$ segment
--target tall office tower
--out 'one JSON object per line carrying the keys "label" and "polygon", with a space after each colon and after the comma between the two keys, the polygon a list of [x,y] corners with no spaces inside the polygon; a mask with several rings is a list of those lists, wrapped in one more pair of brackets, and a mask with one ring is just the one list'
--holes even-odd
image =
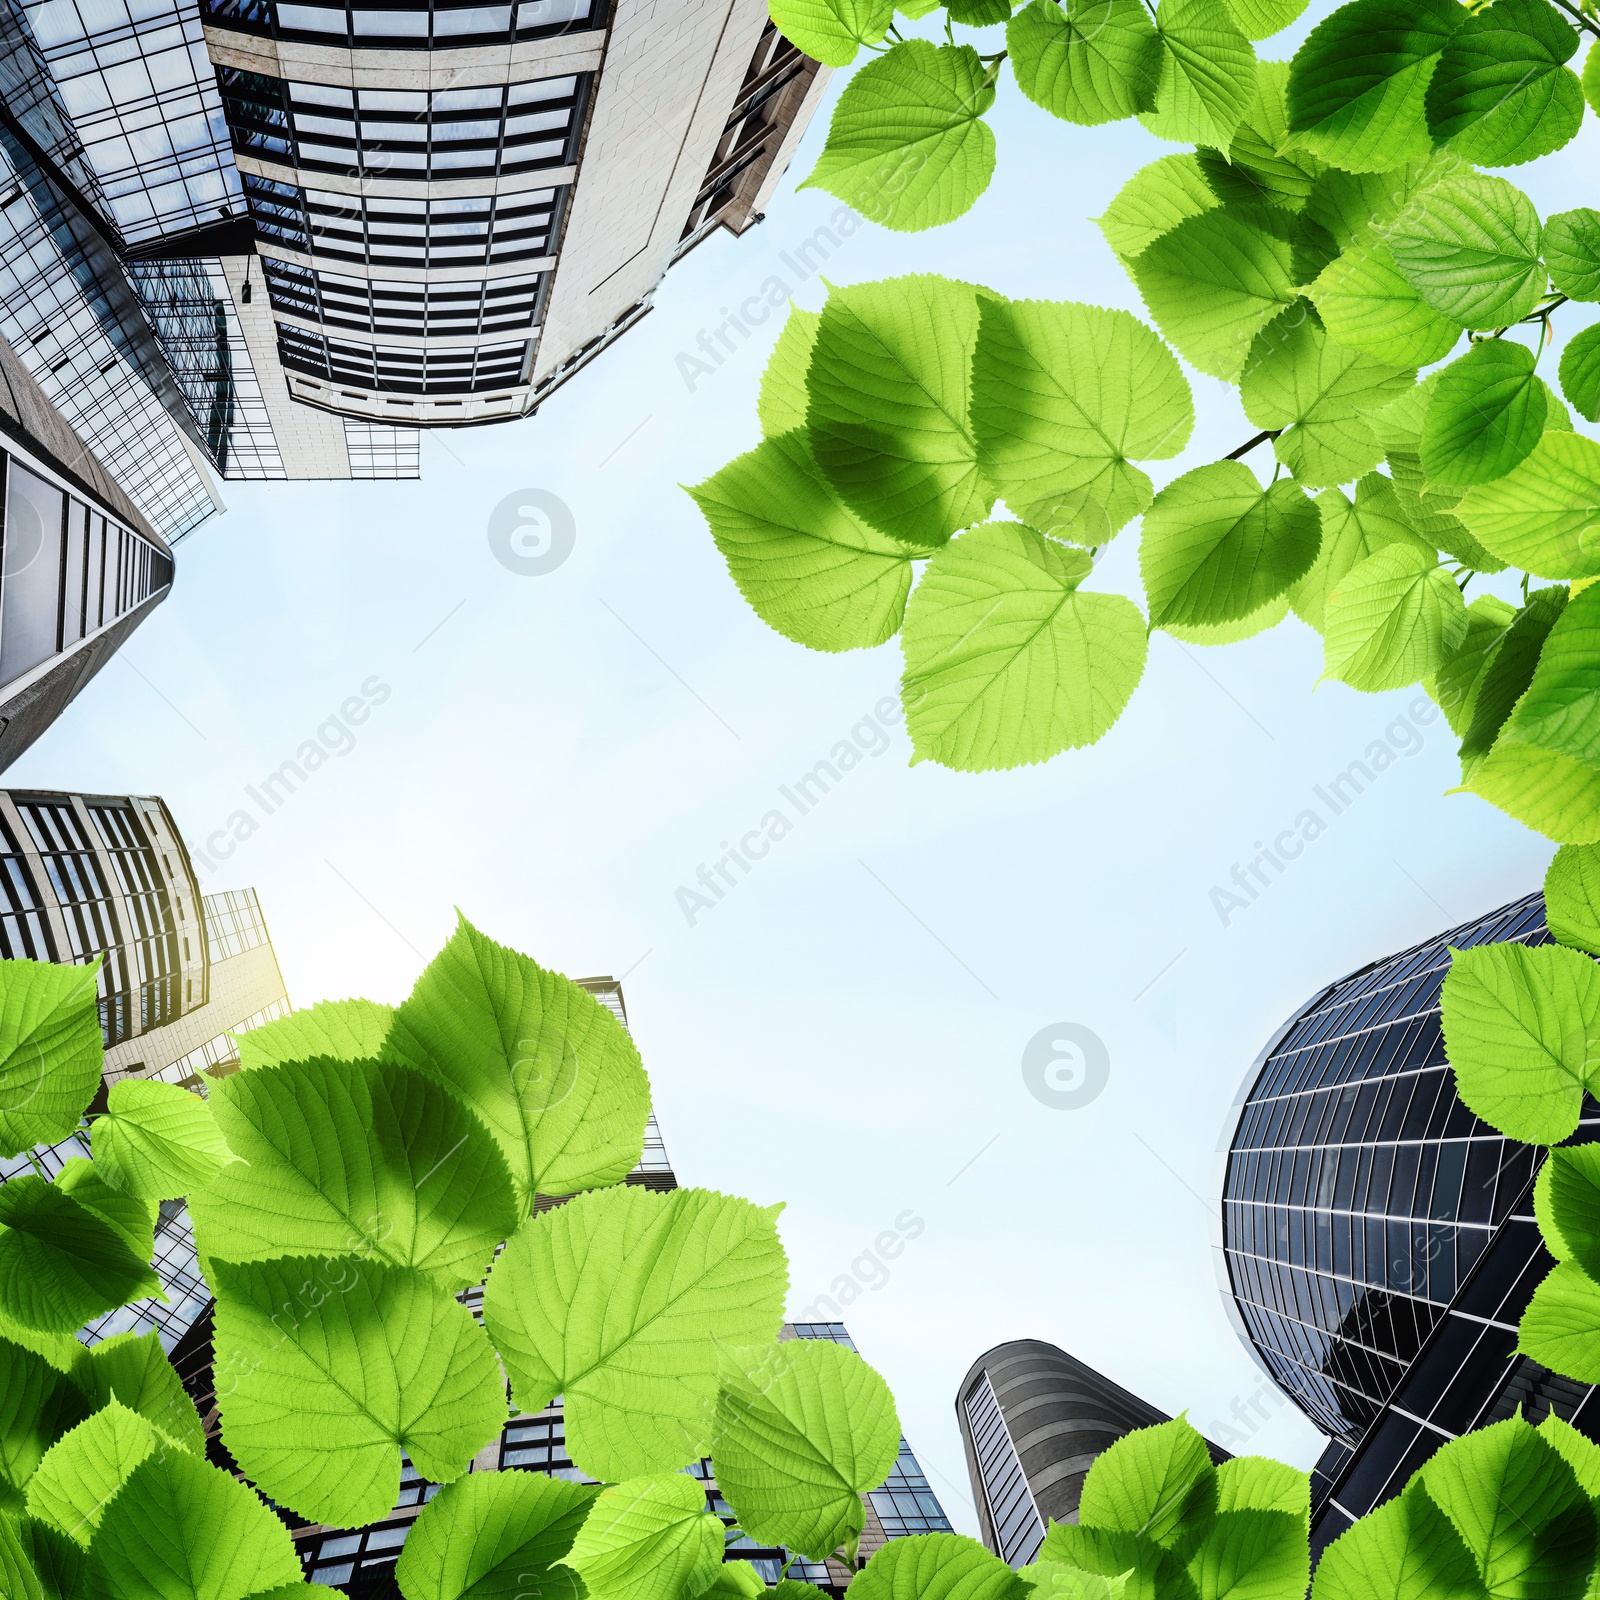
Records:
{"label": "tall office tower", "polygon": [[[361,1529],[338,1529],[306,1523],[280,1508],[300,1551],[307,1580],[342,1590],[358,1600],[389,1600],[400,1593],[394,1582],[394,1567],[413,1521],[438,1489],[402,1460],[400,1502],[387,1518]],[[865,1528],[859,1545],[864,1560],[890,1539],[918,1533],[950,1531],[950,1524],[904,1438],[896,1462],[883,1486],[865,1496]],[[591,1482],[566,1454],[562,1403],[559,1397],[537,1414],[516,1415],[474,1461],[472,1471],[526,1470],[574,1481]],[[172,1359],[206,1423],[211,1459],[233,1471],[235,1466],[220,1439],[212,1364],[212,1318],[209,1306],[173,1351]],[[648,1118],[640,1163],[624,1182],[664,1193],[679,1187],[653,1114]],[[748,1560],[772,1583],[789,1553],[742,1537],[728,1548],[727,1559]],[[838,1561],[794,1561],[788,1573],[840,1595],[852,1576]],[[607,976],[577,980],[626,1027],[627,1014],[619,981]],[[785,1323],[779,1338],[826,1339],[855,1348],[842,1323]],[[719,1494],[708,1458],[688,1468],[705,1486],[708,1508],[731,1524],[732,1513]],[[481,1287],[460,1296],[476,1316],[481,1314]],[[535,1210],[546,1210],[563,1200],[539,1197]]]}
{"label": "tall office tower", "polygon": [[4,340],[0,338],[0,526],[3,530],[3,561],[0,565],[0,771],[34,742],[169,592],[174,567],[169,549],[38,386]]}
{"label": "tall office tower", "polygon": [[416,433],[328,416],[291,403],[266,329],[265,361],[252,345],[250,309],[261,289],[259,269],[251,270],[253,238],[216,79],[195,0],[0,0],[0,332],[154,527],[169,541],[179,539],[219,508],[210,474],[232,479],[415,477]]}
{"label": "tall office tower", "polygon": [[739,233],[757,218],[816,105],[826,73],[775,33],[763,0],[687,0],[666,14],[644,0],[504,0],[491,4],[418,0],[376,8],[352,0],[203,0],[206,34],[257,238],[270,307],[245,320],[259,371],[272,337],[294,398],[371,422],[458,425],[522,416],[643,315],[665,270],[719,224]]}
{"label": "tall office tower", "polygon": [[[1533,1422],[1552,1411],[1600,1440],[1600,1406],[1590,1390],[1515,1354],[1517,1321],[1550,1266],[1533,1218],[1532,1182],[1543,1152],[1505,1138],[1461,1104],[1444,1054],[1438,992],[1450,965],[1449,950],[1501,940],[1548,943],[1542,899],[1534,894],[1332,983],[1285,1023],[1252,1068],[1225,1130],[1217,1262],[1224,1301],[1238,1332],[1271,1377],[1330,1439],[1313,1477],[1313,1549],[1319,1550],[1368,1510],[1399,1492],[1414,1470],[1448,1439],[1511,1415],[1518,1405]],[[1600,1108],[1587,1099],[1575,1143],[1600,1136]]]}
{"label": "tall office tower", "polygon": [[163,537],[181,538],[217,507],[207,473],[242,479],[416,477],[419,425],[455,426],[523,416],[643,316],[666,268],[719,226],[740,233],[758,219],[819,98],[827,73],[775,32],[762,0],[689,0],[667,16],[642,0],[387,0],[379,7],[348,0],[0,0],[0,332]]}
{"label": "tall office tower", "polygon": [[[0,792],[0,956],[81,965],[101,955],[99,1006],[105,1055],[104,1085],[136,1074],[196,1088],[237,1064],[235,1034],[286,1013],[288,1000],[253,889],[200,897],[182,840],[160,799]],[[90,1343],[122,1331],[156,1331],[171,1350],[209,1303],[184,1206],[168,1201],[158,1209],[154,1266],[168,1300],[135,1302],[99,1317],[79,1335]],[[0,1182],[41,1167],[53,1176],[70,1157],[91,1155],[86,1138],[75,1137],[0,1164]]]}
{"label": "tall office tower", "polygon": [[[956,1408],[983,1541],[989,1550],[1017,1569],[1035,1560],[1050,1522],[1076,1523],[1084,1482],[1096,1457],[1133,1430],[1170,1421],[1170,1417],[1055,1346],[1040,1340],[1017,1340],[992,1348],[973,1364],[958,1389]],[[1209,1446],[1214,1461],[1228,1460],[1228,1452]]]}

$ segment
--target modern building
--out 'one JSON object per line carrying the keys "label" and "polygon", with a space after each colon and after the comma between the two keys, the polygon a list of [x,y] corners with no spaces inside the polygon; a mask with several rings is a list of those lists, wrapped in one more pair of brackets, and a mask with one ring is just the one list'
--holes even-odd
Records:
{"label": "modern building", "polygon": [[[100,956],[99,1006],[105,1053],[104,1086],[135,1074],[197,1088],[237,1063],[236,1034],[288,1012],[287,998],[255,893],[247,889],[200,897],[183,843],[161,799],[0,791],[0,957],[81,964]],[[153,1264],[168,1300],[146,1300],[115,1309],[90,1324],[80,1335],[88,1344],[122,1331],[157,1331],[165,1347],[172,1350],[210,1303],[200,1272],[186,1210],[181,1202],[164,1202],[158,1213]],[[75,1137],[0,1164],[0,1182],[41,1167],[53,1176],[70,1157],[91,1155],[86,1138]]]}
{"label": "modern building", "polygon": [[[1509,1139],[1475,1117],[1458,1099],[1443,1048],[1438,1001],[1451,950],[1502,940],[1548,943],[1542,899],[1537,893],[1331,983],[1283,1025],[1252,1068],[1223,1132],[1216,1258],[1224,1302],[1242,1339],[1272,1379],[1330,1439],[1313,1475],[1313,1549],[1319,1551],[1357,1518],[1401,1490],[1412,1472],[1446,1441],[1522,1410],[1533,1422],[1552,1411],[1600,1441],[1600,1405],[1592,1391],[1515,1354],[1517,1321],[1551,1265],[1534,1222],[1531,1185],[1544,1152]],[[1600,1136],[1600,1107],[1586,1099],[1576,1143]]]}
{"label": "modern building", "polygon": [[0,339],[0,694],[0,771],[39,737],[170,591],[173,573],[171,551],[40,388],[4,339]]}
{"label": "modern building", "polygon": [[[1016,1340],[992,1348],[972,1365],[958,1389],[956,1406],[983,1542],[990,1551],[1017,1569],[1035,1560],[1050,1522],[1075,1523],[1085,1480],[1095,1459],[1129,1432],[1170,1421],[1170,1417],[1052,1344],[1036,1340]],[[1211,1444],[1213,1460],[1228,1460],[1228,1453]]]}
{"label": "modern building", "polygon": [[666,268],[719,226],[739,233],[758,219],[819,98],[827,73],[776,33],[762,0],[687,0],[668,15],[642,0],[387,1],[379,8],[348,0],[0,0],[0,333],[162,537],[180,539],[217,507],[212,479],[415,477],[419,426],[456,426],[523,416],[645,314]]}
{"label": "modern building", "polygon": [[[363,1600],[388,1600],[399,1595],[393,1572],[411,1525],[437,1488],[403,1461],[399,1502],[389,1517],[355,1531],[307,1524],[280,1508],[301,1553],[306,1578]],[[951,1526],[911,1450],[902,1437],[898,1458],[883,1486],[864,1496],[865,1526],[858,1548],[862,1563],[888,1540],[912,1534],[950,1531]],[[591,1482],[566,1454],[562,1403],[560,1397],[539,1413],[516,1415],[474,1461],[472,1471],[527,1470],[580,1482]],[[172,1359],[206,1424],[212,1460],[233,1470],[234,1465],[221,1441],[212,1368],[212,1314],[208,1305],[172,1353]],[[647,1122],[642,1160],[624,1182],[658,1191],[678,1188],[653,1112]],[[788,1575],[817,1585],[830,1594],[841,1595],[853,1575],[833,1559],[823,1562],[793,1561]],[[743,1537],[728,1547],[727,1560],[749,1560],[770,1582],[775,1581],[789,1554]],[[841,1322],[785,1324],[779,1338],[827,1339],[856,1348]],[[609,976],[577,980],[627,1027],[627,1016],[620,983]],[[708,1508],[731,1525],[734,1515],[719,1494],[709,1458],[687,1469],[704,1483]],[[481,1288],[461,1296],[476,1315],[480,1314]],[[540,1196],[535,1209],[547,1209],[563,1201]]]}

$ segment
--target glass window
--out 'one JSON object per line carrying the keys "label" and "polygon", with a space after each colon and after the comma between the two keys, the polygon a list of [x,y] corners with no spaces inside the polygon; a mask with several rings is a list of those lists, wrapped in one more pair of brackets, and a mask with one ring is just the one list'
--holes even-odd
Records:
{"label": "glass window", "polygon": [[3,571],[0,575],[0,683],[9,683],[56,653],[60,596],[63,518],[66,499],[63,493],[13,459],[8,464],[6,511],[3,537]]}
{"label": "glass window", "polygon": [[61,643],[63,648],[82,638],[86,631],[84,623],[84,601],[87,549],[88,508],[81,502],[72,499],[68,505],[67,540],[62,605]]}

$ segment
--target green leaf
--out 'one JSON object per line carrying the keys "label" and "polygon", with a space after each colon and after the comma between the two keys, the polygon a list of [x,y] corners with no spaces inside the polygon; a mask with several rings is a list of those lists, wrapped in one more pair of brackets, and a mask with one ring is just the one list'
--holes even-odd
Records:
{"label": "green leaf", "polygon": [[[1145,1535],[1105,1528],[1051,1522],[1037,1560],[1064,1563],[1107,1578],[1127,1575],[1128,1581],[1121,1600],[1198,1600],[1198,1590],[1176,1554]],[[1203,1528],[1214,1504],[1207,1490],[1215,1483],[1199,1485],[1189,1529]]]}
{"label": "green leaf", "polygon": [[142,1263],[153,1256],[156,1206],[107,1183],[94,1162],[81,1157],[70,1157],[65,1161],[53,1184],[59,1192],[70,1197],[107,1224],[125,1241]]}
{"label": "green leaf", "polygon": [[1158,137],[1182,143],[1198,143],[1226,149],[1257,96],[1255,53],[1223,0],[1160,0],[1155,17],[1162,45],[1154,107],[1140,116],[1141,123]]}
{"label": "green leaf", "polygon": [[110,1087],[107,1111],[93,1121],[91,1133],[94,1156],[104,1178],[143,1200],[153,1202],[180,1197],[211,1182],[232,1154],[216,1125],[208,1102],[175,1085],[153,1080],[123,1079]]}
{"label": "green leaf", "polygon": [[1230,1459],[1217,1468],[1218,1512],[1250,1509],[1283,1512],[1293,1515],[1308,1529],[1311,1512],[1309,1475],[1270,1458],[1252,1456]]}
{"label": "green leaf", "polygon": [[160,1295],[160,1283],[146,1260],[136,1255],[124,1234],[72,1194],[29,1173],[0,1185],[0,1307],[22,1325],[48,1332],[71,1332],[96,1316],[144,1295]]}
{"label": "green leaf", "polygon": [[1588,421],[1600,421],[1600,322],[1581,331],[1569,341],[1562,353],[1559,366],[1559,379],[1563,394],[1576,411]]}
{"label": "green leaf", "polygon": [[1467,14],[1452,0],[1356,0],[1337,9],[1314,29],[1292,59],[1288,93],[1289,125],[1300,141],[1327,162],[1353,172],[1378,172],[1427,154],[1431,143],[1424,115],[1425,96],[1440,55]]}
{"label": "green leaf", "polygon": [[1409,545],[1394,544],[1377,551],[1344,576],[1326,598],[1324,643],[1324,674],[1367,692],[1404,687],[1436,672],[1463,642],[1467,627],[1464,601],[1453,578],[1431,552],[1425,555]]}
{"label": "green leaf", "polygon": [[821,318],[819,313],[792,306],[763,374],[758,399],[758,414],[764,438],[772,438],[805,426],[807,407],[806,375]]}
{"label": "green leaf", "polygon": [[516,1600],[534,1584],[543,1600],[581,1600],[582,1592],[571,1569],[554,1565],[567,1555],[600,1490],[530,1471],[474,1472],[444,1487],[424,1508],[412,1526],[394,1574],[405,1600]]}
{"label": "green leaf", "polygon": [[1499,742],[1514,742],[1535,746],[1600,773],[1600,587],[1587,587],[1561,611],[1542,648],[1530,685],[1501,729]]}
{"label": "green leaf", "polygon": [[1188,1568],[1202,1600],[1284,1600],[1305,1595],[1310,1579],[1310,1560],[1305,1521],[1297,1513],[1268,1509],[1221,1510],[1208,1525]]}
{"label": "green leaf", "polygon": [[58,1440],[42,1458],[27,1487],[27,1514],[50,1525],[86,1549],[110,1502],[140,1463],[163,1445],[149,1422],[113,1399]]}
{"label": "green leaf", "polygon": [[1333,341],[1300,301],[1258,334],[1241,380],[1241,398],[1247,418],[1258,427],[1280,433],[1273,443],[1276,455],[1305,488],[1329,487],[1361,477],[1383,459],[1383,448],[1364,418],[1364,412],[1380,407],[1414,384],[1415,370],[1389,366]]}
{"label": "green leaf", "polygon": [[1555,1372],[1583,1383],[1600,1383],[1600,1285],[1576,1264],[1559,1262],[1537,1287],[1520,1321],[1517,1350]]}
{"label": "green leaf", "polygon": [[183,1451],[154,1452],[136,1467],[100,1519],[90,1549],[92,1562],[103,1571],[119,1600],[238,1600],[301,1581],[300,1561],[287,1529],[244,1483]]}
{"label": "green leaf", "polygon": [[1280,482],[1263,489],[1248,465],[1224,460],[1192,470],[1164,487],[1144,519],[1140,550],[1141,571],[1149,601],[1152,626],[1218,623],[1247,616],[1305,576],[1316,558],[1321,536],[1317,507],[1294,482]]}
{"label": "green leaf", "polygon": [[946,9],[951,19],[955,22],[974,27],[990,26],[1007,20],[1012,10],[1011,0],[947,0]]}
{"label": "green leaf", "polygon": [[1332,339],[1372,358],[1398,366],[1425,366],[1445,356],[1460,336],[1461,325],[1442,316],[1422,298],[1402,274],[1386,244],[1377,243],[1352,248],[1325,268],[1306,290]]}
{"label": "green leaf", "polygon": [[46,1594],[32,1560],[26,1529],[20,1530],[7,1518],[0,1518],[0,1592],[9,1600],[46,1600]]}
{"label": "green leaf", "polygon": [[1451,1522],[1428,1493],[1420,1477],[1414,1477],[1403,1493],[1370,1511],[1328,1546],[1318,1565],[1311,1600],[1432,1600],[1447,1594],[1460,1600],[1488,1600],[1472,1556]]}
{"label": "green leaf", "polygon": [[1545,642],[1567,604],[1567,590],[1559,585],[1535,591],[1487,654],[1482,669],[1473,683],[1462,737],[1461,756],[1464,774],[1469,776],[1495,744],[1511,712],[1531,684]]}
{"label": "green leaf", "polygon": [[707,1512],[705,1491],[698,1479],[677,1473],[657,1476],[637,1476],[601,1492],[563,1562],[579,1574],[589,1600],[683,1600],[707,1588],[716,1576],[724,1551],[721,1521]]}
{"label": "green leaf", "polygon": [[1461,785],[1557,843],[1592,843],[1600,840],[1600,774],[1588,765],[1529,742],[1500,741]]}
{"label": "green leaf", "polygon": [[752,1351],[729,1352],[723,1362],[712,1455],[718,1488],[733,1509],[738,1526],[757,1541],[819,1560],[863,1532],[865,1512],[862,1496],[884,1483],[898,1456],[901,1426],[885,1380],[854,1352],[831,1342],[793,1340]]}
{"label": "green leaf", "polygon": [[1229,0],[1229,9],[1248,39],[1258,41],[1265,39],[1282,30],[1299,17],[1306,7],[1308,0]]}
{"label": "green leaf", "polygon": [[[1428,490],[1421,463],[1419,435],[1416,449],[1388,448],[1388,461],[1396,501],[1413,530],[1431,545],[1446,552],[1470,570],[1485,574],[1504,570],[1505,564],[1481,545],[1456,514],[1464,492],[1439,486]],[[1382,431],[1385,413],[1371,413],[1367,419],[1377,433]],[[1436,389],[1436,374],[1416,391]]]}
{"label": "green leaf", "polygon": [[412,1068],[386,1064],[321,1060],[293,1063],[228,1076],[214,1087],[211,1103],[231,1147],[241,1158],[189,1201],[201,1256],[253,1262],[291,1254],[368,1252],[393,1265],[419,1268],[453,1293],[480,1281],[495,1247],[515,1228],[521,1214],[505,1159],[482,1123],[447,1088]]}
{"label": "green leaf", "polygon": [[1290,238],[1293,220],[1283,209],[1260,204],[1218,207],[1187,219],[1148,246],[1130,269],[1147,307],[1169,341],[1196,367],[1209,374],[1234,382],[1242,371],[1255,334],[1297,296]]}
{"label": "green leaf", "polygon": [[1029,1585],[1031,1594],[1041,1600],[1048,1596],[1050,1600],[1127,1600],[1129,1582],[1136,1576],[1131,1570],[1111,1577],[1088,1571],[1065,1562],[1050,1560],[1041,1560],[1017,1569],[1019,1578]]}
{"label": "green leaf", "polygon": [[1276,599],[1268,602],[1243,618],[1218,624],[1165,624],[1162,630],[1183,642],[1209,647],[1236,643],[1269,630],[1285,619],[1290,609],[1290,593],[1286,592]]}
{"label": "green leaf", "polygon": [[1592,1499],[1600,1493],[1600,1448],[1552,1411],[1548,1413],[1538,1427],[1539,1433],[1573,1470],[1584,1493]]}
{"label": "green leaf", "polygon": [[902,1537],[888,1541],[852,1580],[852,1600],[1025,1600],[1027,1588],[1016,1573],[972,1539],[950,1532]]}
{"label": "green leaf", "polygon": [[1542,1193],[1537,1212],[1541,1229],[1559,1260],[1572,1260],[1593,1278],[1600,1275],[1600,1150],[1588,1145],[1551,1151],[1539,1174],[1537,1187]]}
{"label": "green leaf", "polygon": [[1391,225],[1418,194],[1452,176],[1471,171],[1468,164],[1449,152],[1435,152],[1380,173],[1352,173],[1333,167],[1324,169],[1314,181],[1304,214],[1327,231],[1341,250],[1359,249],[1383,242]]}
{"label": "green leaf", "polygon": [[978,296],[973,287],[935,276],[920,275],[832,290],[824,309],[808,377],[810,441],[817,463],[842,500],[859,516],[886,533],[929,549],[985,515],[994,498],[980,471],[978,449],[968,421],[972,356],[978,332]]}
{"label": "green leaf", "polygon": [[781,34],[806,54],[830,67],[845,67],[855,60],[861,44],[875,44],[883,39],[894,16],[894,0],[771,0],[770,13]]}
{"label": "green leaf", "polygon": [[1167,155],[1143,167],[1124,184],[1097,222],[1110,248],[1128,264],[1149,245],[1187,219],[1216,208],[1219,202],[1193,152]]}
{"label": "green leaf", "polygon": [[970,531],[935,554],[911,599],[901,640],[905,661],[902,696],[916,760],[930,758],[961,771],[983,771],[1045,761],[1064,750],[1093,743],[1114,724],[1142,675],[1147,649],[1145,622],[1134,604],[1122,596],[1082,592],[1078,587],[1093,565],[1085,552],[1060,545],[1017,523],[989,523]]}
{"label": "green leaf", "polygon": [[1554,287],[1574,301],[1600,301],[1600,211],[1584,208],[1553,214],[1544,225],[1544,252]]}
{"label": "green leaf", "polygon": [[0,1156],[13,1157],[37,1144],[58,1142],[70,1135],[101,1083],[103,1052],[96,988],[99,958],[84,966],[13,960],[0,962],[0,1147]]}
{"label": "green leaf", "polygon": [[833,651],[876,646],[898,632],[911,585],[913,556],[924,552],[874,528],[846,507],[818,471],[803,430],[766,439],[758,448],[736,459],[690,492],[705,516],[740,593],[766,623],[787,638],[815,649]]}
{"label": "green leaf", "polygon": [[1467,607],[1468,631],[1460,647],[1432,677],[1424,681],[1424,687],[1443,712],[1452,731],[1459,737],[1465,733],[1471,722],[1476,695],[1486,665],[1496,655],[1496,647],[1517,614],[1509,604],[1492,595],[1477,596]]}
{"label": "green leaf", "polygon": [[360,998],[322,1002],[233,1036],[238,1044],[241,1070],[315,1058],[350,1061],[374,1058],[380,1053],[394,1018],[394,1007]]}
{"label": "green leaf", "polygon": [[1442,315],[1470,329],[1494,328],[1514,323],[1531,311],[1546,291],[1546,272],[1540,256],[1542,234],[1537,214],[1527,197],[1504,179],[1478,174],[1453,176],[1416,195],[1390,228],[1386,241],[1402,274],[1423,299]]}
{"label": "green leaf", "polygon": [[1508,563],[1548,578],[1571,579],[1600,575],[1600,443],[1571,432],[1551,430],[1542,435],[1530,454],[1502,479],[1471,488],[1455,512],[1475,538]]}
{"label": "green leaf", "polygon": [[707,1451],[717,1385],[715,1340],[732,1345],[759,1344],[776,1337],[788,1275],[774,1223],[776,1211],[702,1189],[679,1189],[666,1195],[625,1187],[588,1195],[527,1220],[493,1265],[484,1294],[483,1315],[522,1411],[537,1412],[558,1393],[564,1394],[567,1449],[574,1462],[595,1478],[614,1480],[679,1467]]}
{"label": "green leaf", "polygon": [[396,1058],[439,1078],[481,1118],[500,1145],[526,1207],[536,1193],[562,1195],[621,1181],[640,1159],[650,1091],[636,1048],[618,1020],[578,985],[479,933],[463,916],[450,940],[420,976],[411,994],[396,1014],[388,1048]]}
{"label": "green leaf", "polygon": [[1546,0],[1499,0],[1467,17],[1455,33],[1441,56],[1427,92],[1426,115],[1434,140],[1479,165],[1502,166],[1523,163],[1559,149],[1576,134],[1583,118],[1583,96],[1576,76],[1563,65],[1577,49],[1579,35]]}
{"label": "green leaf", "polygon": [[907,40],[863,66],[850,79],[836,105],[825,146],[812,174],[799,186],[823,188],[875,222],[896,231],[918,231],[949,222],[969,210],[988,185],[995,165],[994,134],[981,119],[994,102],[993,80],[974,49],[968,46],[935,46],[923,40]]}
{"label": "green leaf", "polygon": [[1006,43],[1019,90],[1030,100],[1061,119],[1081,125],[1093,125],[1128,117],[1151,108],[1161,67],[1162,45],[1141,0],[1067,0],[1064,7],[1053,0],[1035,0],[1009,19]]}
{"label": "green leaf", "polygon": [[1322,538],[1314,565],[1291,587],[1290,596],[1296,614],[1320,633],[1324,627],[1327,595],[1368,556],[1389,545],[1404,544],[1431,558],[1434,548],[1416,535],[1402,512],[1389,479],[1373,471],[1356,483],[1354,503],[1335,487],[1316,496]]}
{"label": "green leaf", "polygon": [[217,1299],[214,1347],[234,1355],[217,1373],[223,1440],[243,1471],[266,1494],[311,1521],[356,1528],[387,1515],[398,1499],[401,1448],[422,1477],[447,1483],[465,1471],[473,1456],[502,1427],[507,1415],[504,1386],[489,1340],[466,1308],[421,1272],[364,1259],[290,1258],[257,1264],[209,1263]]}
{"label": "green leaf", "polygon": [[[765,1582],[750,1562],[725,1560],[707,1589],[701,1592],[705,1595],[722,1597],[726,1600],[755,1600],[769,1593]],[[813,1600],[817,1591],[809,1584],[796,1587],[813,1591],[811,1596],[803,1596],[801,1600]],[[779,1586],[780,1591],[787,1580],[782,1580]]]}
{"label": "green leaf", "polygon": [[1441,1017],[1447,1053],[1462,1100],[1476,1115],[1510,1137],[1540,1144],[1556,1144],[1569,1137],[1577,1125],[1584,1086],[1591,1016],[1600,1031],[1600,970],[1588,957],[1550,945],[1531,949],[1516,942],[1501,942],[1453,952],[1452,967],[1441,989]]}
{"label": "green leaf", "polygon": [[0,1338],[0,1512],[17,1512],[22,1507],[22,1491],[48,1449],[64,1434],[88,1416],[92,1406],[78,1385],[37,1353]]}
{"label": "green leaf", "polygon": [[1587,102],[1600,116],[1600,47],[1591,43],[1580,80]]}
{"label": "green leaf", "polygon": [[1547,871],[1544,886],[1547,925],[1553,938],[1563,945],[1600,956],[1600,849],[1583,846],[1565,846],[1558,850]]}
{"label": "green leaf", "polygon": [[[42,1600],[76,1600],[89,1590],[87,1553],[51,1525],[31,1518],[24,1518],[17,1531],[22,1553],[31,1564],[42,1588]],[[5,1591],[14,1597],[23,1591],[12,1574],[8,1580],[12,1586]],[[0,1571],[4,1571],[4,1563],[0,1561]]]}
{"label": "green leaf", "polygon": [[1419,1469],[1423,1484],[1451,1521],[1474,1560],[1479,1575],[1491,1594],[1582,1595],[1595,1552],[1595,1516],[1570,1467],[1539,1433],[1519,1415],[1461,1436],[1442,1447]]}
{"label": "green leaf", "polygon": [[[1306,204],[1325,165],[1309,151],[1283,147],[1289,142],[1286,103],[1289,63],[1264,60],[1257,63],[1255,98],[1236,131],[1224,165],[1227,172],[1251,187],[1247,197],[1298,211]],[[1207,169],[1214,174],[1219,170],[1214,162]],[[1240,7],[1230,2],[1230,9],[1237,12]]]}
{"label": "green leaf", "polygon": [[1421,446],[1421,462],[1428,481],[1462,488],[1499,479],[1529,455],[1543,433],[1548,412],[1547,391],[1535,375],[1535,355],[1525,346],[1499,338],[1479,341],[1441,373],[1425,420]]}
{"label": "green leaf", "polygon": [[140,1335],[128,1331],[103,1340],[86,1350],[73,1376],[98,1408],[114,1399],[152,1423],[168,1439],[197,1455],[205,1455],[205,1436],[199,1413],[163,1350],[156,1331]]}
{"label": "green leaf", "polygon": [[1128,1433],[1096,1458],[1084,1485],[1079,1511],[1081,1521],[1096,1528],[1140,1534],[1164,1545],[1173,1541],[1182,1530],[1185,1510],[1197,1493],[1215,1492],[1215,1473],[1205,1439],[1181,1416],[1169,1422]]}
{"label": "green leaf", "polygon": [[1014,508],[1032,508],[1052,496],[1081,496],[1103,509],[1107,537],[1146,507],[1152,494],[1149,479],[1131,461],[1169,458],[1183,450],[1193,426],[1193,402],[1179,365],[1158,337],[1129,313],[1070,303],[982,300],[973,363],[970,416],[972,432],[989,482]]}

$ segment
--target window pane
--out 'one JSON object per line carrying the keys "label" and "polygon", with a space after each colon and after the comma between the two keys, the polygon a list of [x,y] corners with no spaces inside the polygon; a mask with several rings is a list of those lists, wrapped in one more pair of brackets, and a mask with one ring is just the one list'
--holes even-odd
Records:
{"label": "window pane", "polygon": [[88,514],[88,508],[82,503],[74,500],[69,502],[67,528],[67,548],[63,589],[62,624],[62,647],[71,644],[85,636],[83,606]]}
{"label": "window pane", "polygon": [[8,683],[51,656],[56,650],[64,494],[13,460],[9,462],[2,576],[0,580],[0,683]]}

